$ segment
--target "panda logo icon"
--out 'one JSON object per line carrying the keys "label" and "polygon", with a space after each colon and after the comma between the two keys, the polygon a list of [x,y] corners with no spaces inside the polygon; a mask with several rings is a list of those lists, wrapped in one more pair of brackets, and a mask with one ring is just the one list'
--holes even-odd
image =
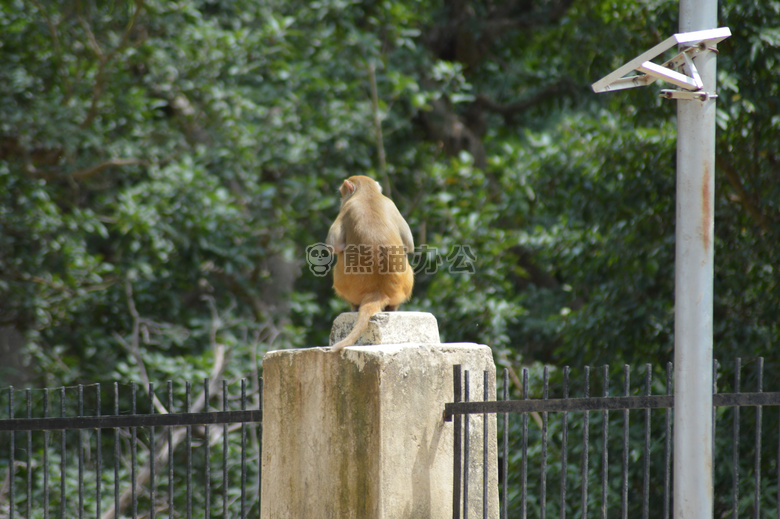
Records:
{"label": "panda logo icon", "polygon": [[318,243],[317,244],[309,245],[306,249],[307,261],[310,270],[316,277],[323,277],[328,274],[335,259],[333,252],[325,243]]}

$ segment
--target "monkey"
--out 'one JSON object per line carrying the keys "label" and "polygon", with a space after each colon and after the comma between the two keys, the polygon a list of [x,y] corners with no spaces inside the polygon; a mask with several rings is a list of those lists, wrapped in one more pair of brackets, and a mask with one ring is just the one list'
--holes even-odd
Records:
{"label": "monkey", "polygon": [[340,188],[341,202],[340,212],[330,228],[326,241],[337,257],[333,278],[333,287],[337,295],[350,304],[353,311],[358,311],[358,317],[353,329],[345,338],[334,345],[332,349],[336,351],[355,344],[367,327],[370,319],[375,313],[383,311],[394,311],[410,298],[414,280],[413,271],[405,254],[414,249],[413,237],[409,226],[392,201],[383,194],[380,184],[367,176],[353,176],[345,179]]}

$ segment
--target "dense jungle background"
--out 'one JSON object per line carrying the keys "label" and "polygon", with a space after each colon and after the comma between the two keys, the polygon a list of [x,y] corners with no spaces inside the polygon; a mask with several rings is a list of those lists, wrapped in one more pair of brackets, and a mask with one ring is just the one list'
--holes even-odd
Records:
{"label": "dense jungle background", "polygon": [[[329,277],[314,276],[306,262],[306,246],[323,241],[338,210],[338,185],[347,176],[366,173],[381,182],[409,222],[420,250],[414,296],[404,309],[433,312],[445,341],[473,341],[491,345],[500,365],[658,364],[672,360],[675,191],[675,104],[657,97],[659,86],[596,96],[589,85],[633,56],[677,32],[678,2],[663,0],[382,1],[91,1],[3,0],[0,17],[0,385],[70,385],[82,381],[208,377],[216,358],[224,359],[223,375],[236,378],[256,369],[266,350],[326,344],[333,318],[348,307],[333,296]],[[715,356],[722,359],[767,355],[767,369],[777,369],[778,358],[770,355],[780,336],[780,138],[780,2],[721,1],[720,23],[734,34],[720,45],[716,191]]]}
{"label": "dense jungle background", "polygon": [[[550,365],[552,396],[560,394],[561,366],[572,366],[572,395],[582,395],[582,367],[612,365],[610,382],[594,382],[591,394],[622,391],[624,362],[631,366],[633,392],[641,391],[646,372],[655,394],[665,392],[665,366],[673,357],[676,102],[659,99],[660,86],[595,95],[589,85],[624,62],[678,31],[677,0],[388,0],[382,1],[188,0],[0,0],[0,417],[46,412],[45,393],[35,390],[26,402],[9,387],[61,387],[59,405],[75,402],[76,384],[121,381],[123,396],[174,379],[178,399],[183,381],[248,379],[252,405],[257,406],[262,354],[271,349],[327,345],[332,320],[348,307],[332,293],[330,277],[318,277],[308,266],[306,247],[323,241],[339,207],[338,187],[345,177],[365,173],[381,182],[411,226],[418,249],[413,262],[418,270],[413,298],[403,309],[433,312],[445,342],[474,341],[492,346],[498,366],[511,368],[513,397],[520,395],[517,374],[530,367],[533,396],[541,396],[541,365]],[[719,388],[751,390],[760,384],[757,357],[765,356],[765,373],[778,373],[780,299],[780,1],[721,0],[719,20],[734,33],[719,46],[714,338]],[[716,516],[752,509],[752,492],[776,507],[778,411],[766,412],[762,447],[761,412],[718,409],[715,446]],[[632,497],[648,484],[654,504],[663,496],[663,415],[647,451],[611,451],[609,471],[594,462],[584,476],[610,482],[610,501],[619,502],[619,456],[629,456]],[[48,502],[38,466],[15,465],[33,450],[29,434],[25,446],[0,453],[0,516],[4,515],[11,472],[19,489],[38,477],[28,496],[16,495],[17,504]],[[73,466],[75,438],[66,451],[63,431],[58,480],[63,488],[50,499],[52,508],[81,500],[81,468]],[[520,424],[511,428],[510,510],[519,508]],[[579,439],[608,418],[593,412],[593,422],[571,419],[571,461],[588,454]],[[530,480],[539,484],[539,434],[548,427],[532,415]],[[556,458],[548,463],[551,483],[568,469],[571,490],[585,482]],[[623,432],[642,445],[644,418],[624,416]],[[559,513],[532,488],[529,510]],[[113,458],[127,477],[132,450],[126,444]],[[190,456],[178,450],[173,481],[181,481]],[[560,419],[549,417],[550,446],[560,442]],[[100,409],[100,387],[89,385],[87,407]],[[250,467],[257,467],[260,439],[252,432]],[[224,479],[219,503],[227,503],[236,484]],[[643,480],[641,464],[653,457],[653,482]],[[89,458],[89,474],[117,479]],[[734,473],[747,478],[741,494],[730,490]],[[242,459],[234,445],[222,461]],[[177,510],[190,500],[178,489]],[[99,511],[101,502],[90,498],[85,508]],[[775,377],[767,376],[766,391],[776,391]]]}

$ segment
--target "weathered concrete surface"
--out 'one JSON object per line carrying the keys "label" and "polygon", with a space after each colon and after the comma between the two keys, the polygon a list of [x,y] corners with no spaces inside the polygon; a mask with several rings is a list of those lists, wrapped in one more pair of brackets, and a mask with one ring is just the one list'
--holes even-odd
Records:
{"label": "weathered concrete surface", "polygon": [[[272,351],[264,357],[262,519],[308,518],[373,519],[452,518],[452,495],[453,424],[443,422],[444,404],[453,400],[453,364],[460,364],[471,372],[471,400],[482,399],[482,372],[489,370],[489,398],[495,399],[495,369],[490,348],[472,343],[406,344],[349,347],[337,354],[325,348]],[[471,517],[482,517],[482,416],[471,417]],[[489,517],[498,517],[496,422],[494,414],[489,419]]]}
{"label": "weathered concrete surface", "polygon": [[[432,314],[425,312],[379,312],[372,317],[366,330],[355,344],[360,345],[400,344],[407,343],[440,343],[437,321]],[[334,344],[347,336],[352,329],[357,318],[358,312],[348,312],[341,314],[335,319],[330,336],[330,345]]]}

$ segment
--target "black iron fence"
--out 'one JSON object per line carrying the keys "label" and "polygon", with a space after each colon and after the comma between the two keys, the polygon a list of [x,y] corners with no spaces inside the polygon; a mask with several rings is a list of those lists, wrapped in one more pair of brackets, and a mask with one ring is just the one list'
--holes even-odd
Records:
{"label": "black iron fence", "polygon": [[[655,373],[649,364],[642,370],[642,384],[631,386],[629,366],[624,367],[618,395],[614,395],[608,366],[598,369],[584,368],[575,394],[569,367],[558,371],[545,367],[537,375],[537,384],[532,386],[530,370],[524,368],[515,383],[521,386],[521,400],[508,400],[509,371],[503,370],[503,400],[468,402],[470,375],[455,365],[455,401],[445,405],[445,419],[455,422],[453,518],[468,518],[469,499],[488,501],[487,474],[467,474],[470,456],[487,457],[487,444],[469,446],[469,428],[488,427],[490,414],[499,414],[500,451],[499,456],[500,510],[483,506],[483,517],[597,518],[616,517],[629,518],[670,517],[672,506],[672,429],[673,425],[672,366],[668,364],[664,373]],[[763,359],[757,359],[748,372],[753,391],[742,391],[743,367],[739,358],[730,370],[733,382],[722,379],[716,362],[713,410],[715,517],[780,517],[780,412],[780,392],[765,392]],[[468,496],[468,479],[483,477],[483,496]],[[486,373],[481,381],[486,395],[490,389]],[[728,393],[716,391],[719,383],[730,388]],[[764,414],[764,406],[773,406],[772,412]],[[551,378],[558,386],[551,389]]]}
{"label": "black iron fence", "polygon": [[141,389],[135,384],[92,385],[39,390],[7,388],[0,395],[0,518],[111,518],[236,517],[259,516],[262,436],[262,379],[248,389],[246,380],[241,380],[238,389],[227,383],[206,380],[194,391],[189,382],[180,387],[169,381],[160,399],[152,384]]}
{"label": "black iron fence", "polygon": [[[206,380],[195,391],[188,382],[181,388],[169,382],[159,397],[153,385],[94,385],[39,390],[6,388],[0,392],[0,518],[63,518],[250,517],[259,516],[262,436],[262,379],[248,389],[246,380],[238,387]],[[641,384],[631,384],[631,370],[626,365],[617,385],[610,380],[610,368],[584,369],[574,377],[571,370],[547,368],[533,374],[525,368],[516,382],[521,388],[521,399],[508,400],[509,372],[505,369],[502,384],[503,400],[469,402],[470,374],[455,366],[455,401],[446,405],[445,416],[455,422],[453,518],[467,517],[469,497],[467,480],[481,477],[484,502],[488,493],[488,462],[479,473],[468,474],[470,457],[488,458],[487,444],[471,446],[469,430],[481,429],[483,438],[500,433],[499,473],[500,511],[483,506],[483,517],[581,518],[618,516],[626,518],[671,517],[673,407],[671,365],[663,373],[646,366],[641,372]],[[762,358],[745,370],[738,358],[728,379],[714,377],[727,392],[715,390],[713,416],[715,503],[716,517],[780,517],[780,392],[765,392]],[[497,390],[483,373],[483,396]],[[489,431],[491,414],[499,414],[498,431]]]}

